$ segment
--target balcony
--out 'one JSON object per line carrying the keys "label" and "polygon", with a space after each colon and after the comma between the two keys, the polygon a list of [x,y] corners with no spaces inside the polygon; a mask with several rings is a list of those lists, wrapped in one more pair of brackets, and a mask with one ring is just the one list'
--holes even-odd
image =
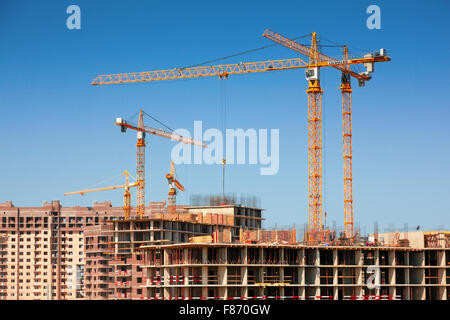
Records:
{"label": "balcony", "polygon": [[130,282],[128,281],[124,282],[114,282],[114,286],[119,287],[123,287],[127,288],[130,287]]}
{"label": "balcony", "polygon": [[116,270],[115,274],[119,276],[131,276],[131,272],[127,270]]}

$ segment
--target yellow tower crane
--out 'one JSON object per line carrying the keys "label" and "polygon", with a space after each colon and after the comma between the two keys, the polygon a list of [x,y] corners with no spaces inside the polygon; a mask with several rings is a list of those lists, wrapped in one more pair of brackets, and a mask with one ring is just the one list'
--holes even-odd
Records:
{"label": "yellow tower crane", "polygon": [[[357,79],[360,86],[364,86],[365,82],[371,79],[370,74],[373,70],[373,63],[391,61],[384,49],[374,53],[369,53],[360,58],[348,58],[348,54],[341,60],[336,60],[321,53],[318,49],[316,32],[311,34],[311,47],[305,46],[267,29],[262,35],[271,40],[296,51],[308,57],[310,61],[306,62],[300,58],[262,61],[210,66],[204,66],[152,71],[98,75],[90,84],[95,85],[133,83],[215,76],[226,79],[229,75],[304,68],[308,82],[308,136],[309,216],[309,232],[308,240],[312,242],[322,239],[322,150],[321,97],[323,92],[320,86],[320,67],[332,67],[338,69],[344,74],[343,78],[350,79],[348,75]],[[351,103],[351,92],[350,81],[346,85],[342,85],[344,122],[344,157],[347,167],[343,185],[347,186],[345,203],[346,208],[345,219],[347,234],[351,236],[353,228],[351,158]],[[350,69],[350,65],[362,65],[366,66],[366,72],[356,73]]]}
{"label": "yellow tower crane", "polygon": [[144,125],[143,114],[142,108],[139,112],[139,116],[138,125],[136,126],[129,123],[122,118],[116,118],[115,124],[121,127],[121,132],[126,132],[127,129],[131,129],[137,131],[137,155],[136,178],[136,182],[138,187],[137,198],[137,203],[136,216],[141,219],[145,214],[145,149],[146,145],[145,138],[145,134],[148,133],[190,145],[199,146],[204,148],[208,147],[205,143],[186,137],[177,134],[173,132],[169,132]]}
{"label": "yellow tower crane", "polygon": [[175,167],[173,161],[171,161],[170,166],[170,171],[166,176],[169,185],[168,202],[168,209],[169,213],[176,213],[176,201],[177,189],[181,191],[185,190],[184,186],[176,179],[176,174]]}
{"label": "yellow tower crane", "polygon": [[83,196],[86,193],[101,191],[110,190],[121,189],[125,189],[123,197],[123,203],[124,219],[129,219],[131,211],[131,197],[130,188],[133,187],[138,186],[138,183],[136,182],[129,184],[129,173],[130,172],[126,171],[122,174],[125,175],[125,184],[121,185],[106,187],[97,188],[91,189],[87,189],[76,191],[64,193],[64,196],[79,194]]}
{"label": "yellow tower crane", "polygon": [[[370,59],[362,62],[367,70],[357,74],[350,69],[350,64],[342,64],[337,60],[318,52],[316,33],[312,33],[312,42],[310,48],[295,41],[267,29],[262,35],[267,38],[286,47],[309,57],[309,65],[306,74],[309,85],[307,92],[308,96],[308,131],[309,187],[309,241],[320,241],[322,236],[322,152],[321,113],[321,96],[323,92],[320,86],[320,67],[324,67],[321,62],[327,62],[329,66],[333,67],[341,71],[341,82],[343,125],[344,207],[344,222],[346,238],[351,239],[353,235],[353,206],[352,151],[351,106],[351,77],[358,79],[360,86],[364,86],[365,82],[371,79],[370,73],[374,71],[374,62],[390,61],[386,54],[386,50],[381,48],[379,52],[366,54],[363,59]],[[344,54],[343,61],[355,61],[359,59],[349,59],[347,46],[344,46]]]}

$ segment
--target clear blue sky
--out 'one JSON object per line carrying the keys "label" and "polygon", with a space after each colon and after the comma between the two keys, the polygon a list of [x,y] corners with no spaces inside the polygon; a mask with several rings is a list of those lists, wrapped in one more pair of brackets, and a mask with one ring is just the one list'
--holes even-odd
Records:
{"label": "clear blue sky", "polygon": [[[442,225],[449,228],[450,200],[450,147],[449,35],[450,6],[448,1],[204,1],[62,1],[2,1],[0,5],[0,110],[2,127],[0,137],[0,201],[12,200],[17,206],[41,206],[44,200],[60,199],[64,206],[91,205],[94,200],[110,200],[117,206],[121,205],[122,191],[96,193],[83,197],[64,197],[62,193],[92,186],[98,182],[119,175],[125,168],[135,174],[135,133],[122,134],[113,123],[116,116],[129,117],[141,108],[174,128],[192,129],[194,120],[203,120],[204,126],[220,128],[220,82],[217,78],[128,85],[91,86],[90,82],[97,74],[153,70],[186,66],[270,44],[261,34],[267,28],[291,37],[316,31],[325,39],[348,44],[353,53],[358,53],[387,48],[393,61],[377,65],[373,80],[360,89],[354,81],[353,105],[354,209],[356,222],[370,230],[376,220],[382,228],[391,224],[400,227],[405,223],[430,229]],[[266,226],[307,223],[307,142],[306,83],[302,69],[231,77],[228,81],[228,128],[276,128],[280,130],[280,171],[274,176],[259,176],[259,166],[230,166],[227,172],[227,191],[260,196],[267,220]],[[334,220],[340,226],[343,222],[342,121],[338,71],[322,70],[325,146],[325,198],[329,224]],[[170,152],[175,142],[151,136],[147,150],[147,202],[167,199],[168,186],[164,176],[168,169]],[[191,194],[216,193],[221,191],[220,166],[178,166],[179,179],[186,185],[186,193],[178,197],[180,203],[187,203]],[[226,61],[235,62],[296,57],[295,53],[283,47],[274,47]],[[81,7],[81,30],[67,30],[66,25],[66,7],[75,3]],[[381,30],[369,30],[366,26],[366,7],[377,3],[381,9]],[[103,185],[120,183],[122,178],[118,177]],[[336,49],[328,49],[328,54],[337,54]]]}

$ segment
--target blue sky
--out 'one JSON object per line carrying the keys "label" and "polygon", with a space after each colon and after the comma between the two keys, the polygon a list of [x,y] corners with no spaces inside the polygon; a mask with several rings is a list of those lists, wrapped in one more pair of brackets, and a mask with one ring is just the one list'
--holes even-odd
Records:
{"label": "blue sky", "polygon": [[[178,1],[3,1],[0,5],[0,106],[2,121],[0,144],[0,203],[10,199],[18,206],[41,206],[44,200],[60,199],[64,206],[91,205],[94,200],[110,200],[117,206],[121,205],[122,191],[89,194],[83,197],[64,197],[62,193],[92,186],[108,178],[116,177],[103,185],[122,183],[120,173],[126,169],[135,174],[135,133],[122,134],[113,123],[116,116],[129,117],[141,108],[172,127],[193,130],[193,120],[202,120],[205,128],[220,128],[221,84],[217,78],[127,85],[91,86],[90,82],[97,74],[155,70],[187,66],[270,44],[261,34],[267,27],[291,38],[317,31],[326,45],[326,39],[347,44],[354,54],[387,48],[393,61],[376,65],[373,79],[362,89],[353,81],[353,135],[354,214],[356,223],[370,231],[375,220],[382,226],[421,225],[428,229],[449,225],[450,174],[449,165],[450,118],[449,103],[448,25],[450,4],[446,1],[411,2],[395,1]],[[227,170],[227,190],[237,194],[248,193],[259,196],[267,218],[266,226],[302,225],[307,222],[307,143],[306,82],[302,70],[230,76],[227,97],[227,128],[275,128],[280,130],[280,170],[276,176],[260,176],[258,166],[230,166]],[[324,162],[325,207],[328,213],[328,223],[343,224],[342,123],[339,77],[337,70],[322,70],[325,153]],[[170,152],[175,143],[162,138],[150,137],[147,150],[147,201],[161,201],[167,198],[168,187],[164,176],[169,167]],[[188,203],[190,195],[221,192],[221,166],[178,166],[178,177],[186,187],[186,192],[178,197],[179,203]],[[296,53],[282,47],[272,47],[222,62],[254,61],[297,57]],[[366,7],[375,3],[381,7],[381,30],[369,30],[366,26]],[[81,30],[68,30],[66,9],[72,3],[81,7]],[[326,54],[335,55],[339,53],[335,48],[324,48]]]}

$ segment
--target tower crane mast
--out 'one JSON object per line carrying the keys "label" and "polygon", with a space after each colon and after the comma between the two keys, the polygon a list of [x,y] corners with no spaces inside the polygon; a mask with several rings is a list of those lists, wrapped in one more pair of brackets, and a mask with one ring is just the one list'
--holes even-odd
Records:
{"label": "tower crane mast", "polygon": [[[343,71],[341,75],[341,85],[342,103],[343,125],[343,165],[344,187],[344,231],[347,238],[352,238],[354,233],[353,224],[353,190],[352,167],[352,137],[351,114],[351,96],[352,92],[351,83],[351,78],[349,73]],[[344,48],[344,59],[348,59],[348,51],[346,45]]]}

